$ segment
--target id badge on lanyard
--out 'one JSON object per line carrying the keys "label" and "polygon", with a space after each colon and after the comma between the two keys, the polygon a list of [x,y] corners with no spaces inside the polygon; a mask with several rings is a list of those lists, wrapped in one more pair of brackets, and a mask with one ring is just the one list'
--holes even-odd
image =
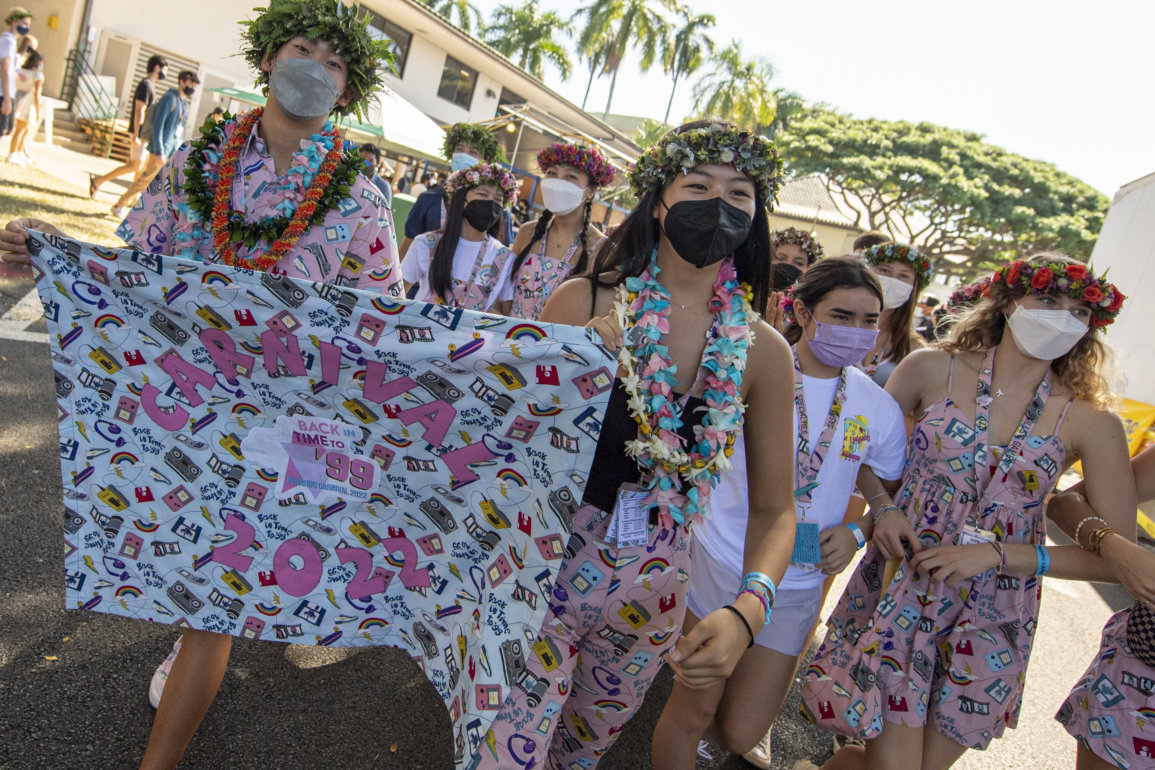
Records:
{"label": "id badge on lanyard", "polygon": [[612,516],[605,537],[606,542],[621,547],[635,547],[647,544],[649,533],[649,514],[652,507],[644,502],[649,493],[636,484],[624,484],[619,489]]}
{"label": "id badge on lanyard", "polygon": [[816,522],[808,522],[804,520],[796,521],[796,529],[793,550],[791,556],[791,566],[804,571],[812,571],[818,569],[821,559],[819,537],[820,533],[819,526]]}
{"label": "id badge on lanyard", "polygon": [[[984,529],[969,523],[963,526],[956,534],[954,539],[956,545],[977,545],[994,542],[997,538],[996,533],[990,530]],[[992,568],[972,579],[984,581],[989,580],[996,571]]]}
{"label": "id badge on lanyard", "polygon": [[803,571],[818,570],[821,560],[819,523],[806,521],[806,512],[811,502],[813,494],[819,485],[818,476],[821,465],[831,445],[846,396],[846,374],[844,369],[840,374],[833,399],[816,447],[812,447],[809,442],[809,423],[805,400],[805,393],[799,360],[795,351],[795,405],[798,421],[798,430],[796,451],[795,496],[796,507],[801,507],[802,514],[796,525],[795,539],[791,559],[791,566]]}

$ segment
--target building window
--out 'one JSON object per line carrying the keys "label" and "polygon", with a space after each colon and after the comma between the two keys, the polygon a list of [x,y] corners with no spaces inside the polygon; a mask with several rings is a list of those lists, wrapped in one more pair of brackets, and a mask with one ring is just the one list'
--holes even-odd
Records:
{"label": "building window", "polygon": [[469,109],[477,79],[478,73],[451,56],[447,56],[438,91],[438,96],[452,102],[465,109]]}
{"label": "building window", "polygon": [[390,50],[394,57],[394,69],[397,76],[403,78],[408,52],[412,39],[412,34],[372,10],[364,9],[369,17],[369,35],[375,39],[388,41]]}
{"label": "building window", "polygon": [[499,108],[503,106],[517,106],[526,104],[528,100],[505,88],[502,88],[498,104]]}

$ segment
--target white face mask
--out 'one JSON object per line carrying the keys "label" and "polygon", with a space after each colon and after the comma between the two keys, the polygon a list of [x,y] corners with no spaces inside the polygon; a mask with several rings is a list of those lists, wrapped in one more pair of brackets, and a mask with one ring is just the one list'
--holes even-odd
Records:
{"label": "white face mask", "polygon": [[544,204],[547,209],[557,215],[565,215],[575,210],[582,204],[584,196],[584,189],[571,182],[555,178],[544,178],[540,183]]}
{"label": "white face mask", "polygon": [[899,279],[884,275],[876,274],[883,291],[883,309],[892,309],[900,307],[908,300],[913,290],[913,285]]}
{"label": "white face mask", "polygon": [[1088,325],[1067,310],[1028,309],[1016,303],[1017,308],[1006,320],[1016,346],[1024,355],[1041,360],[1054,360],[1061,357],[1071,350],[1087,332]]}

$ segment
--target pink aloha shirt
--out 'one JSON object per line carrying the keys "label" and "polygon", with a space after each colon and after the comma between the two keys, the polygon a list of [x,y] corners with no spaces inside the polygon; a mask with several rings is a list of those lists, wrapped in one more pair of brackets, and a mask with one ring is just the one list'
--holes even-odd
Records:
{"label": "pink aloha shirt", "polygon": [[[289,252],[270,272],[316,282],[356,288],[399,296],[402,290],[392,214],[380,192],[360,173],[351,188],[351,195],[326,214],[322,225],[310,227]],[[153,253],[184,256],[208,263],[218,263],[208,224],[192,220],[185,187],[185,168],[191,144],[185,142],[140,197],[116,231],[129,246]],[[299,204],[305,190],[298,173],[291,180],[275,172],[273,160],[255,128],[242,149],[232,192],[232,208],[245,211],[248,222],[283,214],[276,206],[291,197]],[[300,155],[323,152],[323,145],[302,139]],[[249,258],[254,253],[242,245],[237,248],[238,257]],[[257,255],[269,245],[261,243],[256,248]]]}

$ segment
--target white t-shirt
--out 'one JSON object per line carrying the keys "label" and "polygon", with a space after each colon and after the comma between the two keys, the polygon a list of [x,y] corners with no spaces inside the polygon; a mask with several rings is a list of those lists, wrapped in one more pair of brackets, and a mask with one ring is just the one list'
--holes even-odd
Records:
{"label": "white t-shirt", "polygon": [[[847,395],[839,422],[817,477],[818,484],[806,511],[806,521],[818,523],[820,531],[841,525],[850,496],[854,489],[860,464],[865,463],[883,480],[900,479],[905,466],[907,436],[903,414],[896,401],[858,368],[847,367]],[[748,510],[746,466],[744,442],[738,440],[731,460],[734,468],[722,474],[711,496],[706,518],[694,527],[695,547],[703,547],[734,574],[736,592],[742,576]],[[818,379],[803,375],[811,445],[818,441],[836,391],[837,379]],[[778,588],[790,590],[806,589],[821,584],[826,577],[820,570],[804,571],[789,566]],[[796,411],[790,445],[796,442],[798,419]],[[757,427],[747,424],[745,430],[753,430]],[[801,516],[801,505],[795,513]]]}
{"label": "white t-shirt", "polygon": [[[501,243],[491,236],[487,236],[485,241],[470,241],[459,237],[452,264],[452,277],[455,282],[467,283],[474,271],[475,264],[480,256],[488,263],[492,263],[501,253],[508,251]],[[413,240],[401,265],[402,279],[409,284],[421,284],[414,299],[424,302],[436,301],[434,293],[429,284],[428,275],[432,257],[429,247],[429,239],[423,234]],[[507,259],[497,283],[490,292],[485,309],[489,309],[502,293],[511,260]],[[482,245],[486,246],[484,255],[481,255]]]}
{"label": "white t-shirt", "polygon": [[[0,59],[8,59],[5,70],[0,71],[0,95],[14,96],[15,89],[16,73],[23,62],[16,62],[16,54],[18,43],[16,36],[10,31],[5,31],[0,36]],[[13,93],[9,95],[5,90],[8,86],[8,77],[12,77]]]}

